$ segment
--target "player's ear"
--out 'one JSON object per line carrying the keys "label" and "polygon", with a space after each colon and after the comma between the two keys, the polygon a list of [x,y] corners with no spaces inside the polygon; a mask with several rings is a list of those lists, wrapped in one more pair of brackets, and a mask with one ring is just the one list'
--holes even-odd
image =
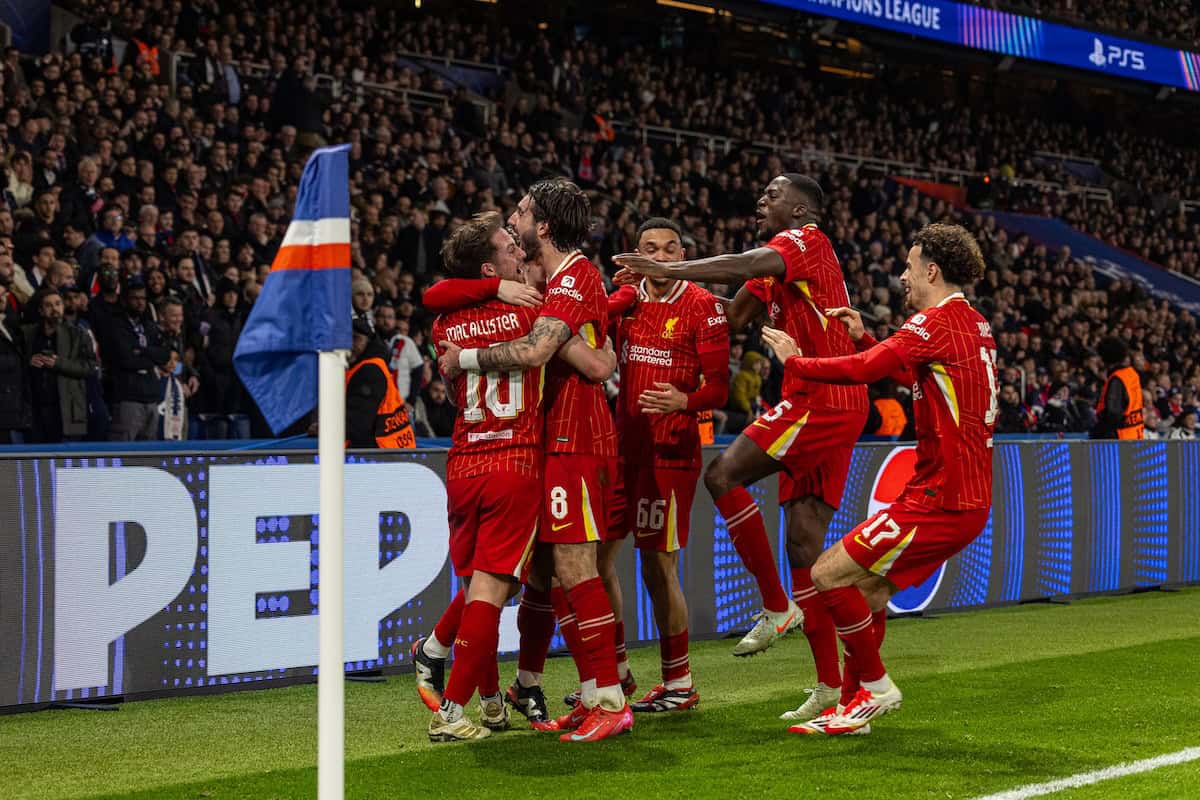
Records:
{"label": "player's ear", "polygon": [[488,278],[497,277],[498,273],[494,265],[490,262],[484,262],[481,268],[481,276]]}
{"label": "player's ear", "polygon": [[537,228],[536,228],[539,238],[545,237],[549,238],[549,226],[547,221],[537,222]]}

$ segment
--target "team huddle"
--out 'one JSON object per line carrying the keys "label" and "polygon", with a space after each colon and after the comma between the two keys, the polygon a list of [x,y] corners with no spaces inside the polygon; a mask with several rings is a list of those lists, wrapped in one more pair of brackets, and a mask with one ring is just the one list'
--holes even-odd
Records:
{"label": "team huddle", "polygon": [[[702,415],[727,401],[729,335],[763,319],[762,338],[785,366],[782,402],[752,422],[702,474],[736,551],[761,590],[763,610],[733,655],[755,655],[792,630],[802,629],[812,650],[818,680],[803,703],[781,715],[797,734],[863,735],[875,718],[901,707],[902,695],[880,659],[889,596],[921,582],[983,531],[991,504],[991,440],[998,400],[992,333],[961,291],[983,275],[984,261],[974,237],[958,226],[929,225],[915,235],[901,282],[913,317],[882,343],[871,338],[850,303],[840,265],[826,236],[817,227],[824,195],[813,179],[789,172],[771,181],[758,202],[756,216],[763,247],[687,262],[679,227],[669,219],[650,218],[637,231],[637,252],[616,257],[618,290],[607,297],[599,270],[580,252],[592,218],[589,199],[575,184],[559,180],[534,184],[505,225],[497,214],[481,214],[453,231],[442,252],[451,277],[428,289],[423,302],[435,313],[440,370],[451,383],[458,413],[447,468],[451,564],[464,585],[428,636],[413,644],[418,693],[433,714],[428,731],[432,741],[475,740],[509,727],[513,707],[537,730],[559,732],[561,741],[595,742],[633,729],[634,714],[694,709],[700,702],[689,665],[687,604],[678,577],[678,553],[687,544],[692,501],[701,473]],[[824,549],[825,533],[841,500],[852,452],[869,412],[866,385],[890,376],[912,387],[918,443],[916,473],[896,501]],[[627,662],[617,555],[629,537],[637,548],[660,636],[661,682],[639,697]],[[786,526],[792,595],[785,593],[760,512],[746,486],[777,473]],[[578,670],[579,688],[565,698],[569,712],[551,717],[542,685],[545,660],[557,627]],[[501,608],[520,591],[517,678],[502,692],[497,661]],[[716,298],[693,281],[742,284],[732,302]],[[601,384],[617,369],[620,377],[615,425]],[[475,692],[479,693],[479,725],[464,713]]]}

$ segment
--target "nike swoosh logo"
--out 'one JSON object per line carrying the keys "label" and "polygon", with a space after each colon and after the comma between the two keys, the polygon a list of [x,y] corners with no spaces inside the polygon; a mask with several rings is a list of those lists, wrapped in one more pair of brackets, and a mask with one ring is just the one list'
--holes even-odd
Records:
{"label": "nike swoosh logo", "polygon": [[560,530],[564,529],[574,524],[572,522],[561,524],[562,525],[556,524],[552,525],[552,531],[556,532]]}
{"label": "nike swoosh logo", "polygon": [[583,637],[582,641],[587,642],[598,637],[601,634],[594,634],[592,635]]}
{"label": "nike swoosh logo", "polygon": [[599,732],[599,727],[595,727],[587,733],[583,735],[580,735],[574,732],[571,736],[571,741],[585,741],[590,739],[594,735]]}
{"label": "nike swoosh logo", "polygon": [[637,532],[636,535],[637,538],[643,538],[649,536],[653,536],[658,535],[659,531],[646,531],[644,532]]}
{"label": "nike swoosh logo", "polygon": [[775,626],[776,633],[780,634],[784,633],[791,624],[795,617],[795,612],[793,612],[785,621],[781,626]]}

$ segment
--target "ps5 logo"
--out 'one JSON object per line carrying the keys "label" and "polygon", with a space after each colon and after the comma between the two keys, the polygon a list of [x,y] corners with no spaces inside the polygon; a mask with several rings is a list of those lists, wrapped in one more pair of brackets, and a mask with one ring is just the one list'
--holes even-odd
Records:
{"label": "ps5 logo", "polygon": [[1099,68],[1103,68],[1110,64],[1114,64],[1120,67],[1141,71],[1146,70],[1144,52],[1115,45],[1106,45],[1097,37],[1093,37],[1093,49],[1087,60]]}

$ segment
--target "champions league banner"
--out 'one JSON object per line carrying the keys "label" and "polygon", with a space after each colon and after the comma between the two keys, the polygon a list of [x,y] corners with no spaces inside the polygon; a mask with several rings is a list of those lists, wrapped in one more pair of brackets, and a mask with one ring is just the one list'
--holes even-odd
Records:
{"label": "champions league banner", "polygon": [[941,42],[1017,57],[1194,91],[1200,91],[1200,54],[1122,38],[1103,32],[1096,32],[950,0],[766,0],[771,4]]}
{"label": "champions league banner", "polygon": [[[23,457],[0,458],[0,706],[10,709],[117,696],[137,698],[184,692],[232,690],[315,680],[321,559],[316,455],[290,452],[277,454],[145,454],[99,458]],[[996,444],[994,506],[990,523],[975,542],[922,585],[895,596],[891,610],[900,613],[976,608],[1030,600],[1200,581],[1200,442],[1033,442]],[[411,641],[429,631],[458,587],[448,565],[444,451],[373,452],[349,455],[345,476],[346,671],[408,671]],[[748,629],[760,600],[704,490],[700,490],[692,511],[691,539],[679,562],[695,639],[714,638]],[[860,445],[852,460],[845,497],[828,534],[831,543],[890,501],[911,475],[916,454],[910,445]],[[621,562],[630,643],[657,639],[648,595],[639,578],[638,554],[627,544]],[[785,585],[784,532],[773,479],[753,489],[776,539]],[[502,613],[501,650],[517,647],[515,605]]]}

